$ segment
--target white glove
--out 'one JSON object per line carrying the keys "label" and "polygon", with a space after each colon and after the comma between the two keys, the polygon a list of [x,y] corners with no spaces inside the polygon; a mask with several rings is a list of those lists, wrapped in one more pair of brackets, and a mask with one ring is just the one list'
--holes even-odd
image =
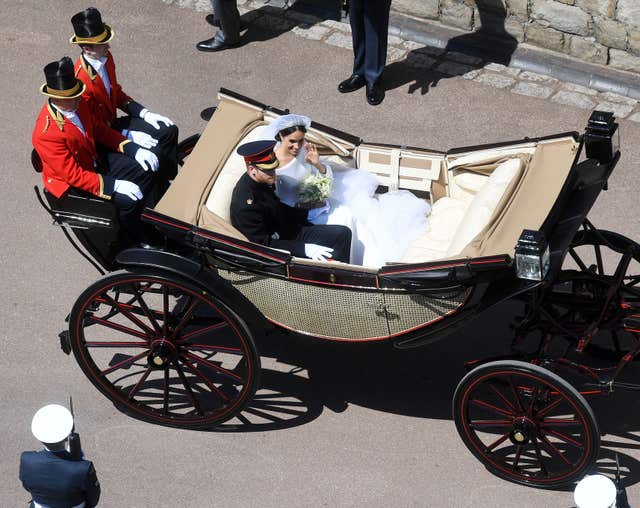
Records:
{"label": "white glove", "polygon": [[156,172],[158,169],[159,162],[157,156],[152,152],[148,150],[143,148],[139,148],[136,152],[135,159],[142,167],[146,171],[150,169],[151,171]]}
{"label": "white glove", "polygon": [[138,185],[132,182],[125,180],[115,180],[114,188],[114,192],[116,192],[127,196],[134,201],[142,199],[143,195]]}
{"label": "white glove", "polygon": [[160,123],[164,123],[167,126],[171,126],[175,124],[168,118],[164,116],[151,112],[145,108],[140,113],[140,118],[157,129],[160,129]]}
{"label": "white glove", "polygon": [[312,260],[326,262],[328,258],[332,258],[333,249],[318,244],[307,243],[305,246],[305,255]]}
{"label": "white glove", "polygon": [[124,129],[122,131],[122,135],[128,138],[128,139],[141,146],[148,149],[155,147],[158,143],[158,141],[147,133],[139,131],[135,131]]}

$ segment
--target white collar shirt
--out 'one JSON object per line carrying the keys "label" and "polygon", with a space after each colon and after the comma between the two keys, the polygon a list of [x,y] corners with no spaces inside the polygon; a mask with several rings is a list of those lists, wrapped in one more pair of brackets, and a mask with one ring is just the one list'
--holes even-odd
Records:
{"label": "white collar shirt", "polygon": [[58,108],[53,104],[51,105],[57,110],[78,128],[83,135],[86,136],[86,133],[82,122],[80,118],[77,114],[77,111],[65,111]]}
{"label": "white collar shirt", "polygon": [[106,68],[105,64],[107,60],[107,56],[102,57],[99,59],[94,59],[90,57],[85,54],[84,57],[93,68],[98,74],[102,80],[107,92],[110,98],[110,80]]}

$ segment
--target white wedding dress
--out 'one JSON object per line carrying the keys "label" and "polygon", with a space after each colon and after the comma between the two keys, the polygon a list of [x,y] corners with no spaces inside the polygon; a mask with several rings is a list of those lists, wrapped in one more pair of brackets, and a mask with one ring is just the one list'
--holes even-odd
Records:
{"label": "white wedding dress", "polygon": [[[315,225],[330,224],[344,225],[352,230],[351,263],[373,268],[379,267],[388,262],[399,262],[412,240],[428,230],[428,221],[427,217],[430,212],[430,205],[425,201],[404,190],[375,195],[378,184],[376,178],[368,172],[332,163],[321,162],[327,169],[326,176],[333,179],[333,188],[326,205],[309,211],[309,221]],[[306,151],[303,147],[296,158],[276,170],[276,194],[286,205],[295,206],[299,195],[300,184],[308,175],[320,173],[315,167],[305,161]]]}

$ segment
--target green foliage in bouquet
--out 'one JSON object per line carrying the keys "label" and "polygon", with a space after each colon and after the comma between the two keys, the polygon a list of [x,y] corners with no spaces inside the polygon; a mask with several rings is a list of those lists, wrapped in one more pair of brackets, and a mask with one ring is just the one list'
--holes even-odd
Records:
{"label": "green foliage in bouquet", "polygon": [[332,179],[329,178],[321,174],[311,174],[304,179],[301,183],[300,188],[298,204],[301,206],[315,205],[316,206],[322,206],[329,196],[332,189]]}

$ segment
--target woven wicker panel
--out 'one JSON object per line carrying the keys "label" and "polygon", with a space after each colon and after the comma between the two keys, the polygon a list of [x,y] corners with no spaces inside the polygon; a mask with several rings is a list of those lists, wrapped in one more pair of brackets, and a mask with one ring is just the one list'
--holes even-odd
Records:
{"label": "woven wicker panel", "polygon": [[384,307],[383,295],[379,292],[371,291],[358,291],[303,284],[281,279],[257,276],[246,272],[238,272],[219,271],[220,275],[229,281],[269,319],[297,331],[313,335],[350,340],[363,340],[378,337],[387,337],[389,333]]}
{"label": "woven wicker panel", "polygon": [[453,293],[445,299],[434,298],[421,295],[396,293],[387,293],[384,295],[388,317],[388,322],[391,334],[396,334],[436,320],[453,312],[463,304],[469,294],[470,290],[467,290],[461,293]]}
{"label": "woven wicker panel", "polygon": [[[402,293],[384,293],[377,291],[359,291],[303,284],[281,279],[259,276],[245,272],[218,271],[220,275],[229,281],[244,295],[269,319],[296,331],[313,335],[354,341],[385,337],[402,332],[438,319],[454,311],[464,303],[469,292],[452,294],[450,298],[440,299]],[[387,323],[386,314],[390,317]]]}

